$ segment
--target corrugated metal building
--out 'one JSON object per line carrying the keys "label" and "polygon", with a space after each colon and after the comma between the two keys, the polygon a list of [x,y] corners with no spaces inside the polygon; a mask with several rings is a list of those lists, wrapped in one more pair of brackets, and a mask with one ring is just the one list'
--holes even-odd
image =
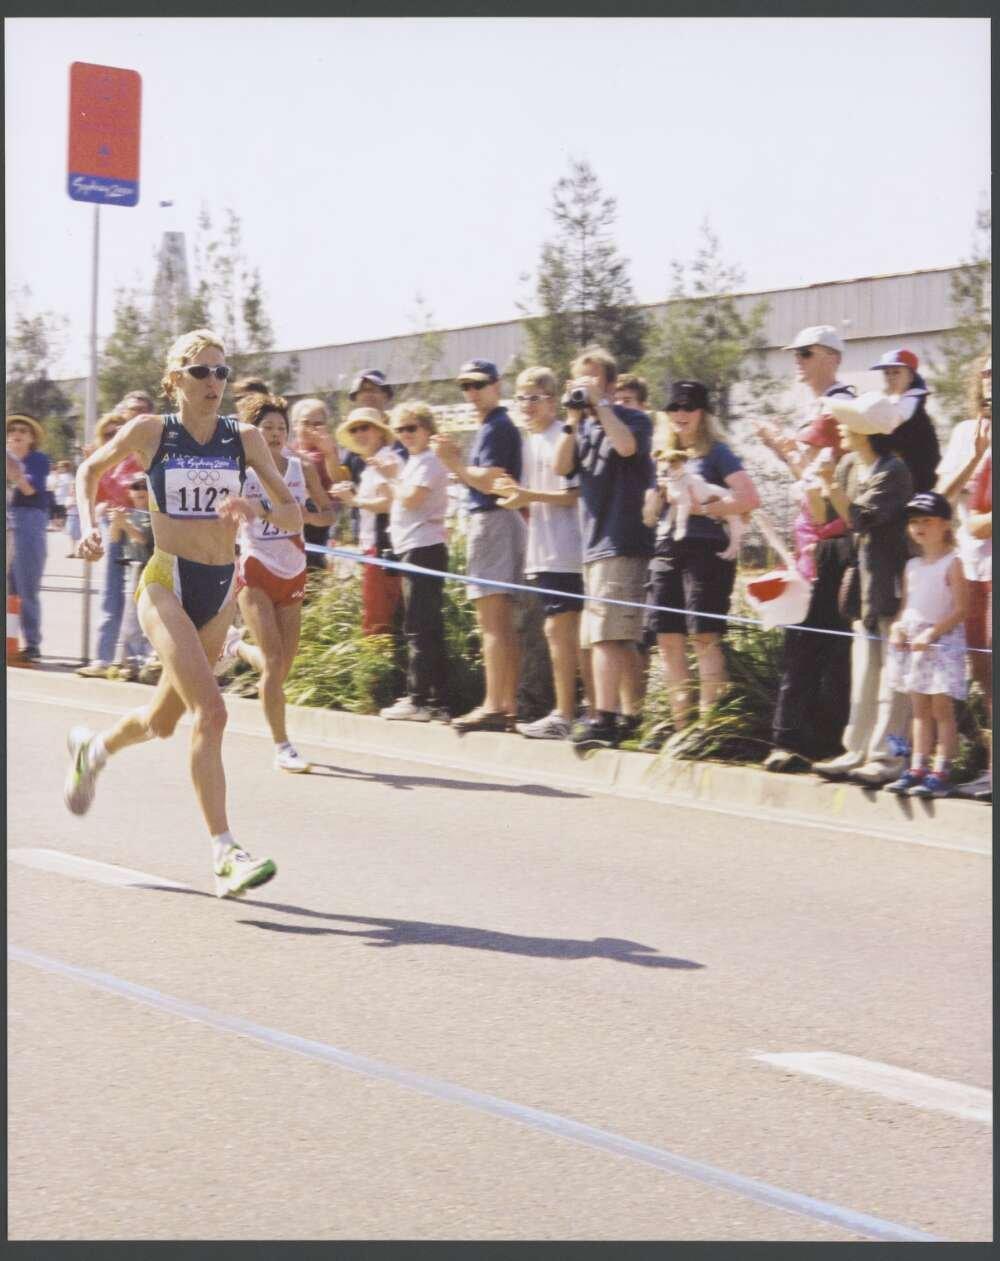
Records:
{"label": "corrugated metal building", "polygon": [[[949,285],[956,269],[950,268],[815,284],[807,287],[742,294],[736,299],[746,310],[764,298],[771,305],[766,324],[769,372],[778,377],[789,374],[791,360],[780,349],[803,326],[826,323],[836,325],[845,341],[844,375],[862,388],[877,387],[882,379],[866,370],[884,351],[905,343],[924,363],[936,353],[941,335],[953,324]],[[316,347],[276,353],[273,360],[281,366],[297,356],[299,367],[296,394],[319,393],[342,389],[353,374],[366,367],[379,367],[396,386],[417,378],[422,344],[418,333],[369,341]],[[463,362],[474,357],[490,358],[504,371],[516,356],[527,352],[525,329],[520,320],[441,330],[442,353],[430,375],[435,381],[452,379]],[[667,303],[655,303],[644,307],[653,318],[661,317]]]}
{"label": "corrugated metal building", "polygon": [[[885,350],[904,344],[917,353],[923,366],[938,353],[941,335],[954,325],[949,286],[956,267],[821,283],[803,287],[742,294],[736,300],[746,309],[763,299],[771,306],[766,322],[767,370],[777,378],[791,376],[791,357],[780,349],[805,325],[834,324],[846,343],[842,375],[861,389],[880,388],[882,377],[867,370]],[[410,334],[380,339],[275,352],[273,357],[276,367],[299,361],[295,388],[288,391],[291,398],[342,390],[356,372],[364,368],[381,368],[395,386],[421,379],[422,335]],[[527,353],[527,338],[522,320],[515,320],[441,330],[441,354],[430,375],[433,380],[452,380],[462,363],[473,357],[491,358],[504,372],[518,355]],[[60,383],[82,399],[86,389],[83,379]],[[654,319],[662,316],[666,302],[644,305]]]}

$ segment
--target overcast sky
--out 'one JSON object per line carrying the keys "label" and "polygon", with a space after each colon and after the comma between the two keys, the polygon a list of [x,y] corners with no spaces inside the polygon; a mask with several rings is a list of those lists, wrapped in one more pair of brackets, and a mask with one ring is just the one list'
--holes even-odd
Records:
{"label": "overcast sky", "polygon": [[706,215],[752,290],[951,265],[966,257],[989,184],[989,23],[979,19],[10,19],[6,20],[7,289],[31,285],[33,307],[68,315],[72,329],[58,375],[85,375],[89,329],[92,208],[66,196],[68,66],[77,60],[136,69],[144,82],[139,206],[102,208],[100,337],[110,332],[115,287],[152,281],[152,257],[164,228],[186,230],[190,244],[199,207],[240,213],[248,256],[261,272],[280,350],[411,332],[418,291],[442,328],[516,317],[520,274],[535,268],[541,244],[551,232],[550,190],[572,157],[587,158],[620,210],[615,234],[642,302],[665,297],[671,258],[690,259]]}

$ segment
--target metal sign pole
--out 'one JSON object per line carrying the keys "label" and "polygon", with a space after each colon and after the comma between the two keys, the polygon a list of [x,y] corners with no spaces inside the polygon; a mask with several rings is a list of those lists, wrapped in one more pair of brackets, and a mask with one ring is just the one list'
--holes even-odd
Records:
{"label": "metal sign pole", "polygon": [[[93,441],[96,427],[97,399],[97,334],[100,221],[100,205],[95,203],[93,220],[91,317],[90,338],[90,371],[87,388],[84,436],[85,447]],[[81,659],[83,665],[90,661],[91,586],[92,562],[84,561],[84,582],[82,596]]]}

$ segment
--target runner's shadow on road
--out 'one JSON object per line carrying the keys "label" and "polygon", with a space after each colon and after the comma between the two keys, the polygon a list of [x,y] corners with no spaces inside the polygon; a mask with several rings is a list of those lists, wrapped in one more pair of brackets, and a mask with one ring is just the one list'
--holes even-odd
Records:
{"label": "runner's shadow on road", "polygon": [[380,783],[395,789],[408,791],[421,787],[443,788],[474,792],[502,792],[565,799],[586,799],[588,794],[562,790],[546,785],[466,781],[449,778],[368,771],[322,763],[312,762],[310,775],[320,777],[336,777],[358,782]]}
{"label": "runner's shadow on road", "polygon": [[350,924],[365,925],[360,929],[291,925],[263,920],[239,920],[244,924],[271,932],[314,937],[327,935],[366,938],[366,945],[377,948],[423,945],[449,946],[514,954],[532,957],[574,960],[592,958],[604,958],[646,967],[694,970],[705,966],[692,960],[660,955],[653,947],[623,939],[599,937],[589,941],[513,934],[458,925],[323,913],[275,904],[253,903],[258,906]]}
{"label": "runner's shadow on road", "polygon": [[[362,927],[357,929],[286,924],[267,920],[241,919],[236,922],[266,931],[293,936],[335,936],[367,939],[365,945],[377,948],[424,945],[449,946],[514,954],[530,957],[574,960],[601,958],[651,968],[686,970],[700,970],[706,965],[692,960],[658,954],[656,948],[628,940],[606,937],[584,940],[521,935],[457,925],[321,912],[299,906],[258,901],[240,903],[241,908],[272,911]],[[193,889],[144,884],[136,886],[159,892],[184,894],[215,899],[212,895]]]}

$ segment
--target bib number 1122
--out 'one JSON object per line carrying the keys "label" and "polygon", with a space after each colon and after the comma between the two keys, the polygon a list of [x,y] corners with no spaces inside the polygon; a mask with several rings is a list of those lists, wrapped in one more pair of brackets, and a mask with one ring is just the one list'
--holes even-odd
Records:
{"label": "bib number 1122", "polygon": [[181,512],[208,513],[216,511],[216,501],[223,498],[229,494],[228,488],[206,487],[196,486],[192,488],[184,487],[178,488],[179,507]]}

